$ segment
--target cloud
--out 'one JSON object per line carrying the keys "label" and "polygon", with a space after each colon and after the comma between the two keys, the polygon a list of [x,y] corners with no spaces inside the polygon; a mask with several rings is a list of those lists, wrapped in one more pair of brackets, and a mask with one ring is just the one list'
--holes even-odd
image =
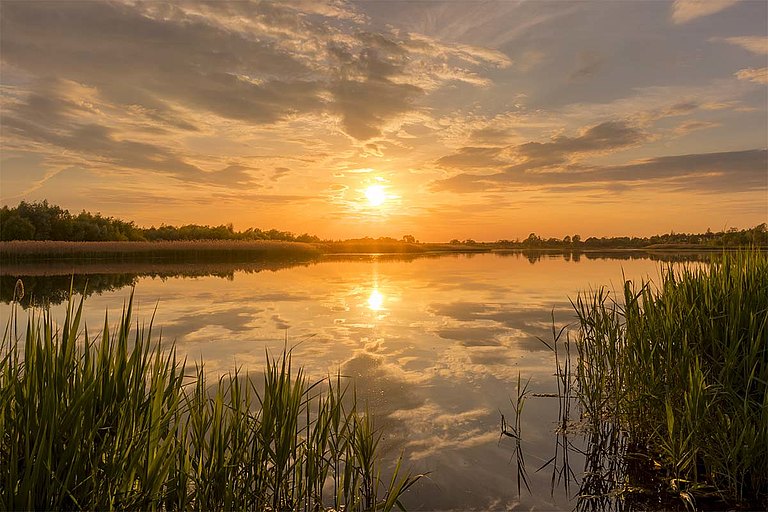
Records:
{"label": "cloud", "polygon": [[738,71],[735,75],[739,80],[743,80],[763,84],[768,84],[768,68],[747,68]]}
{"label": "cloud", "polygon": [[466,69],[463,65],[499,67],[506,67],[511,63],[505,55],[497,51],[457,44],[449,45],[421,36],[410,34],[398,36],[362,31],[343,41],[335,41],[328,45],[328,52],[335,75],[331,79],[328,89],[333,100],[328,106],[332,111],[339,114],[344,131],[356,139],[365,140],[381,135],[389,123],[414,110],[416,100],[448,82],[459,81],[481,86],[489,84],[487,80],[480,77],[476,72]]}
{"label": "cloud", "polygon": [[564,161],[570,154],[591,153],[600,153],[637,144],[648,139],[648,135],[637,128],[620,121],[607,121],[585,129],[578,137],[557,136],[547,143],[530,142],[517,147],[517,153],[533,163],[525,167],[538,167]]}
{"label": "cloud", "polygon": [[464,327],[442,328],[436,332],[438,336],[444,339],[455,340],[459,341],[464,345],[468,347],[485,346],[502,346],[497,337],[506,332],[506,329],[495,327],[475,327]]}
{"label": "cloud", "polygon": [[485,148],[469,147],[460,148],[456,153],[441,158],[436,162],[444,167],[463,168],[480,168],[497,167],[504,164],[514,164],[509,168],[520,171],[538,169],[564,164],[584,154],[598,154],[638,144],[648,139],[648,135],[639,129],[619,121],[608,121],[587,128],[574,138],[559,134],[546,143],[530,142],[514,146]]}
{"label": "cloud", "polygon": [[710,39],[713,41],[720,41],[739,46],[753,53],[760,55],[768,55],[768,37],[762,36],[738,36],[740,37],[716,38]]}
{"label": "cloud", "polygon": [[716,127],[721,125],[717,123],[705,121],[690,120],[682,123],[675,128],[674,131],[677,135],[686,135],[695,131],[697,131]]}
{"label": "cloud", "polygon": [[398,45],[382,36],[366,39],[373,46],[368,46],[357,52],[347,47],[332,47],[332,53],[336,60],[337,75],[329,86],[329,91],[333,98],[332,109],[341,116],[341,121],[345,132],[355,138],[363,140],[379,136],[388,122],[412,109],[414,100],[425,92],[415,85],[396,81],[397,78],[405,73],[406,55]]}
{"label": "cloud", "polygon": [[431,91],[457,80],[479,85],[488,83],[480,74],[486,67],[507,67],[511,61],[501,52],[462,44],[447,44],[429,38],[390,30],[371,32],[353,8],[341,4],[221,2],[148,3],[62,2],[51,4],[36,2],[13,2],[3,5],[2,28],[3,65],[21,74],[28,85],[31,108],[54,110],[75,117],[75,111],[62,112],[77,105],[42,105],[62,100],[61,96],[47,96],[40,85],[49,82],[83,84],[89,97],[102,106],[101,114],[119,115],[144,134],[172,136],[177,131],[201,131],[201,122],[211,128],[230,122],[242,123],[243,128],[281,124],[302,116],[322,119],[329,114],[339,119],[338,127],[354,139],[366,140],[382,134],[385,129],[419,107],[416,102]]}
{"label": "cloud", "polygon": [[[260,123],[276,121],[299,109],[306,111],[318,107],[319,86],[307,79],[310,70],[289,53],[268,42],[247,38],[238,32],[228,31],[197,18],[153,19],[126,5],[96,2],[20,3],[13,2],[3,6],[2,32],[3,61],[39,77],[54,77],[92,85],[107,99],[122,106],[137,105],[163,112],[167,104],[179,103],[227,118]],[[258,77],[251,76],[258,69]]]}
{"label": "cloud", "polygon": [[103,165],[114,168],[152,171],[168,175],[187,182],[224,185],[241,184],[250,184],[253,180],[245,166],[229,165],[215,172],[206,171],[188,161],[170,148],[147,142],[119,138],[114,129],[95,123],[74,121],[70,114],[78,109],[65,99],[41,98],[32,94],[27,102],[9,108],[3,120],[3,137],[16,136],[49,147],[54,147],[83,156],[88,161],[86,165]]}
{"label": "cloud", "polygon": [[382,145],[371,142],[365,144],[363,150],[363,154],[367,155],[371,155],[379,157],[383,156],[384,147]]}
{"label": "cloud", "polygon": [[470,136],[470,140],[479,144],[486,144],[495,145],[504,144],[514,137],[514,134],[510,128],[499,128],[491,126],[487,126],[473,131]]}
{"label": "cloud", "polygon": [[735,4],[738,0],[675,0],[672,9],[672,21],[676,24],[683,24],[698,18],[711,15],[721,11]]}
{"label": "cloud", "polygon": [[579,57],[578,66],[569,76],[569,81],[576,81],[585,80],[593,77],[599,73],[604,64],[604,60],[598,53],[592,52],[583,52]]}
{"label": "cloud", "polygon": [[288,168],[284,167],[276,167],[273,173],[270,178],[271,181],[277,181],[288,174],[292,171]]}
{"label": "cloud", "polygon": [[458,192],[469,192],[510,187],[556,188],[562,186],[589,186],[593,188],[608,186],[651,184],[672,189],[713,193],[726,193],[765,190],[768,186],[768,151],[763,149],[740,151],[681,155],[652,158],[622,165],[604,166],[593,166],[565,165],[553,172],[519,172],[514,166],[502,172],[481,176],[463,173],[435,183],[434,189]]}
{"label": "cloud", "polygon": [[503,164],[507,161],[500,156],[505,148],[493,147],[462,147],[455,153],[438,159],[437,164],[444,167],[463,168],[492,168]]}

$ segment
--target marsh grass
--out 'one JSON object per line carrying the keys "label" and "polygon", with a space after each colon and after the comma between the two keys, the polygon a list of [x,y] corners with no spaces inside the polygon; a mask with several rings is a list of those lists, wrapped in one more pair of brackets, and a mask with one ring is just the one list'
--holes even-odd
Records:
{"label": "marsh grass", "polygon": [[[686,266],[663,269],[660,284],[626,282],[620,301],[603,289],[579,296],[574,305],[579,321],[575,367],[563,366],[562,352],[556,352],[562,423],[566,449],[574,447],[567,439],[567,430],[574,419],[566,407],[572,396],[578,405],[579,423],[586,433],[585,462],[577,506],[581,510],[604,510],[639,502],[641,508],[679,504],[687,508],[768,508],[768,314],[768,255],[757,250],[724,254],[704,268]],[[571,339],[559,332],[550,348],[570,351]]]}
{"label": "marsh grass", "polygon": [[152,338],[152,324],[132,329],[132,299],[124,308],[116,330],[110,330],[107,317],[97,337],[82,325],[83,300],[77,306],[70,302],[63,325],[56,325],[47,311],[29,313],[23,338],[19,334],[19,320],[15,306],[4,332],[0,356],[0,509],[172,510],[389,510],[399,506],[402,495],[419,477],[402,470],[398,460],[388,482],[383,480],[378,445],[380,436],[370,415],[345,398],[350,386],[340,374],[312,383],[301,369],[292,368],[290,353],[268,359],[261,384],[238,369],[210,384],[201,363],[189,375],[173,349]]}

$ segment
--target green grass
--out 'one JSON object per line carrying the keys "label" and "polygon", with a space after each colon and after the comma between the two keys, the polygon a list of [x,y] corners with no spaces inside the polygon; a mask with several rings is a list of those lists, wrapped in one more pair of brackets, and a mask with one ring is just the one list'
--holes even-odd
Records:
{"label": "green grass", "polygon": [[[601,471],[593,456],[601,450],[616,472],[615,454],[605,447],[620,445],[624,459],[618,470],[625,473],[609,492],[632,492],[638,486],[656,485],[652,492],[673,497],[689,507],[726,505],[763,509],[768,507],[768,313],[768,255],[756,250],[724,255],[704,268],[681,267],[665,270],[658,286],[625,282],[622,299],[616,302],[606,290],[580,296],[574,305],[579,321],[576,368],[568,371],[566,387],[572,386],[590,435],[587,452],[587,479]],[[632,461],[641,460],[648,470],[632,476]],[[582,499],[600,497],[592,490],[582,489]]]}
{"label": "green grass", "polygon": [[391,479],[383,482],[378,443],[380,436],[370,415],[349,401],[347,382],[339,375],[314,382],[291,364],[290,353],[269,359],[261,379],[236,370],[209,384],[202,364],[192,371],[177,359],[172,346],[166,347],[152,337],[152,326],[132,329],[132,300],[126,306],[115,330],[110,330],[108,318],[96,337],[82,326],[83,300],[76,306],[70,302],[63,325],[56,325],[48,312],[30,312],[22,339],[15,306],[4,333],[0,353],[0,507],[4,510],[113,510],[327,510],[390,510],[401,506],[400,497],[420,476],[412,476],[396,463]]}

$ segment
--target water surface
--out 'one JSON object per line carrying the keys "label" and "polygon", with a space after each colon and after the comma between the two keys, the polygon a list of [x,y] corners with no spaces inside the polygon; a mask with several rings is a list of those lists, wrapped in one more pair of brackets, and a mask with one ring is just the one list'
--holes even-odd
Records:
{"label": "water surface", "polygon": [[[111,268],[107,265],[55,270],[55,266],[3,269],[3,295],[20,276],[39,302],[62,300],[73,271],[78,285],[89,278],[92,293],[86,303],[86,324],[97,329],[103,324],[105,310],[115,319],[134,286],[136,317],[148,322],[154,313],[155,330],[166,339],[176,339],[178,352],[190,360],[204,360],[208,372],[221,373],[237,366],[259,372],[267,351],[278,355],[286,344],[293,349],[294,360],[316,378],[338,371],[354,380],[359,398],[366,401],[384,435],[384,446],[393,458],[402,450],[406,465],[429,474],[404,500],[409,509],[571,510],[574,505],[562,487],[551,491],[549,471],[532,472],[553,455],[557,399],[532,397],[526,404],[523,425],[524,443],[532,492],[518,494],[513,446],[509,439],[500,440],[500,414],[512,415],[511,401],[520,373],[535,393],[554,392],[553,356],[539,338],[551,340],[552,318],[559,327],[575,320],[569,300],[581,291],[602,286],[621,291],[624,279],[657,279],[660,263],[647,257],[582,257],[578,260],[560,255],[477,254],[398,258],[369,256],[347,257],[285,268],[254,265],[170,268]],[[55,318],[63,319],[64,304],[51,304]],[[9,317],[9,304],[0,305],[3,322]]]}

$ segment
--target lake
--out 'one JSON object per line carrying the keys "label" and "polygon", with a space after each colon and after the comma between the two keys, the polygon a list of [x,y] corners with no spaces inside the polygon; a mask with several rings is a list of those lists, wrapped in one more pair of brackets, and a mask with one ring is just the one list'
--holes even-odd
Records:
{"label": "lake", "polygon": [[[514,446],[509,438],[500,439],[501,413],[511,417],[518,376],[530,380],[529,391],[542,394],[555,392],[553,355],[539,339],[552,340],[552,317],[558,327],[575,321],[570,301],[580,292],[602,286],[621,291],[625,279],[656,279],[663,264],[645,254],[631,253],[571,256],[555,254],[534,255],[490,253],[425,257],[357,256],[330,257],[315,263],[292,266],[231,265],[118,267],[107,265],[21,265],[3,268],[3,301],[0,312],[4,325],[9,316],[8,289],[20,276],[33,299],[55,303],[65,296],[72,271],[76,274],[76,289],[88,278],[91,294],[86,302],[86,323],[96,330],[102,327],[105,311],[115,320],[135,287],[135,318],[148,323],[154,312],[154,330],[167,340],[176,340],[177,351],[191,361],[204,360],[207,371],[220,374],[237,366],[259,373],[267,352],[278,356],[286,345],[292,347],[294,363],[304,366],[312,377],[320,378],[337,370],[354,380],[359,400],[366,401],[384,435],[383,445],[390,459],[401,453],[415,472],[430,472],[409,493],[405,502],[409,509],[571,510],[575,505],[561,486],[551,491],[551,470],[533,471],[554,455],[557,398],[531,397],[524,406],[522,432],[531,491],[518,494]],[[56,319],[63,320],[64,303],[50,305]],[[574,454],[570,461],[578,470],[584,463]]]}

